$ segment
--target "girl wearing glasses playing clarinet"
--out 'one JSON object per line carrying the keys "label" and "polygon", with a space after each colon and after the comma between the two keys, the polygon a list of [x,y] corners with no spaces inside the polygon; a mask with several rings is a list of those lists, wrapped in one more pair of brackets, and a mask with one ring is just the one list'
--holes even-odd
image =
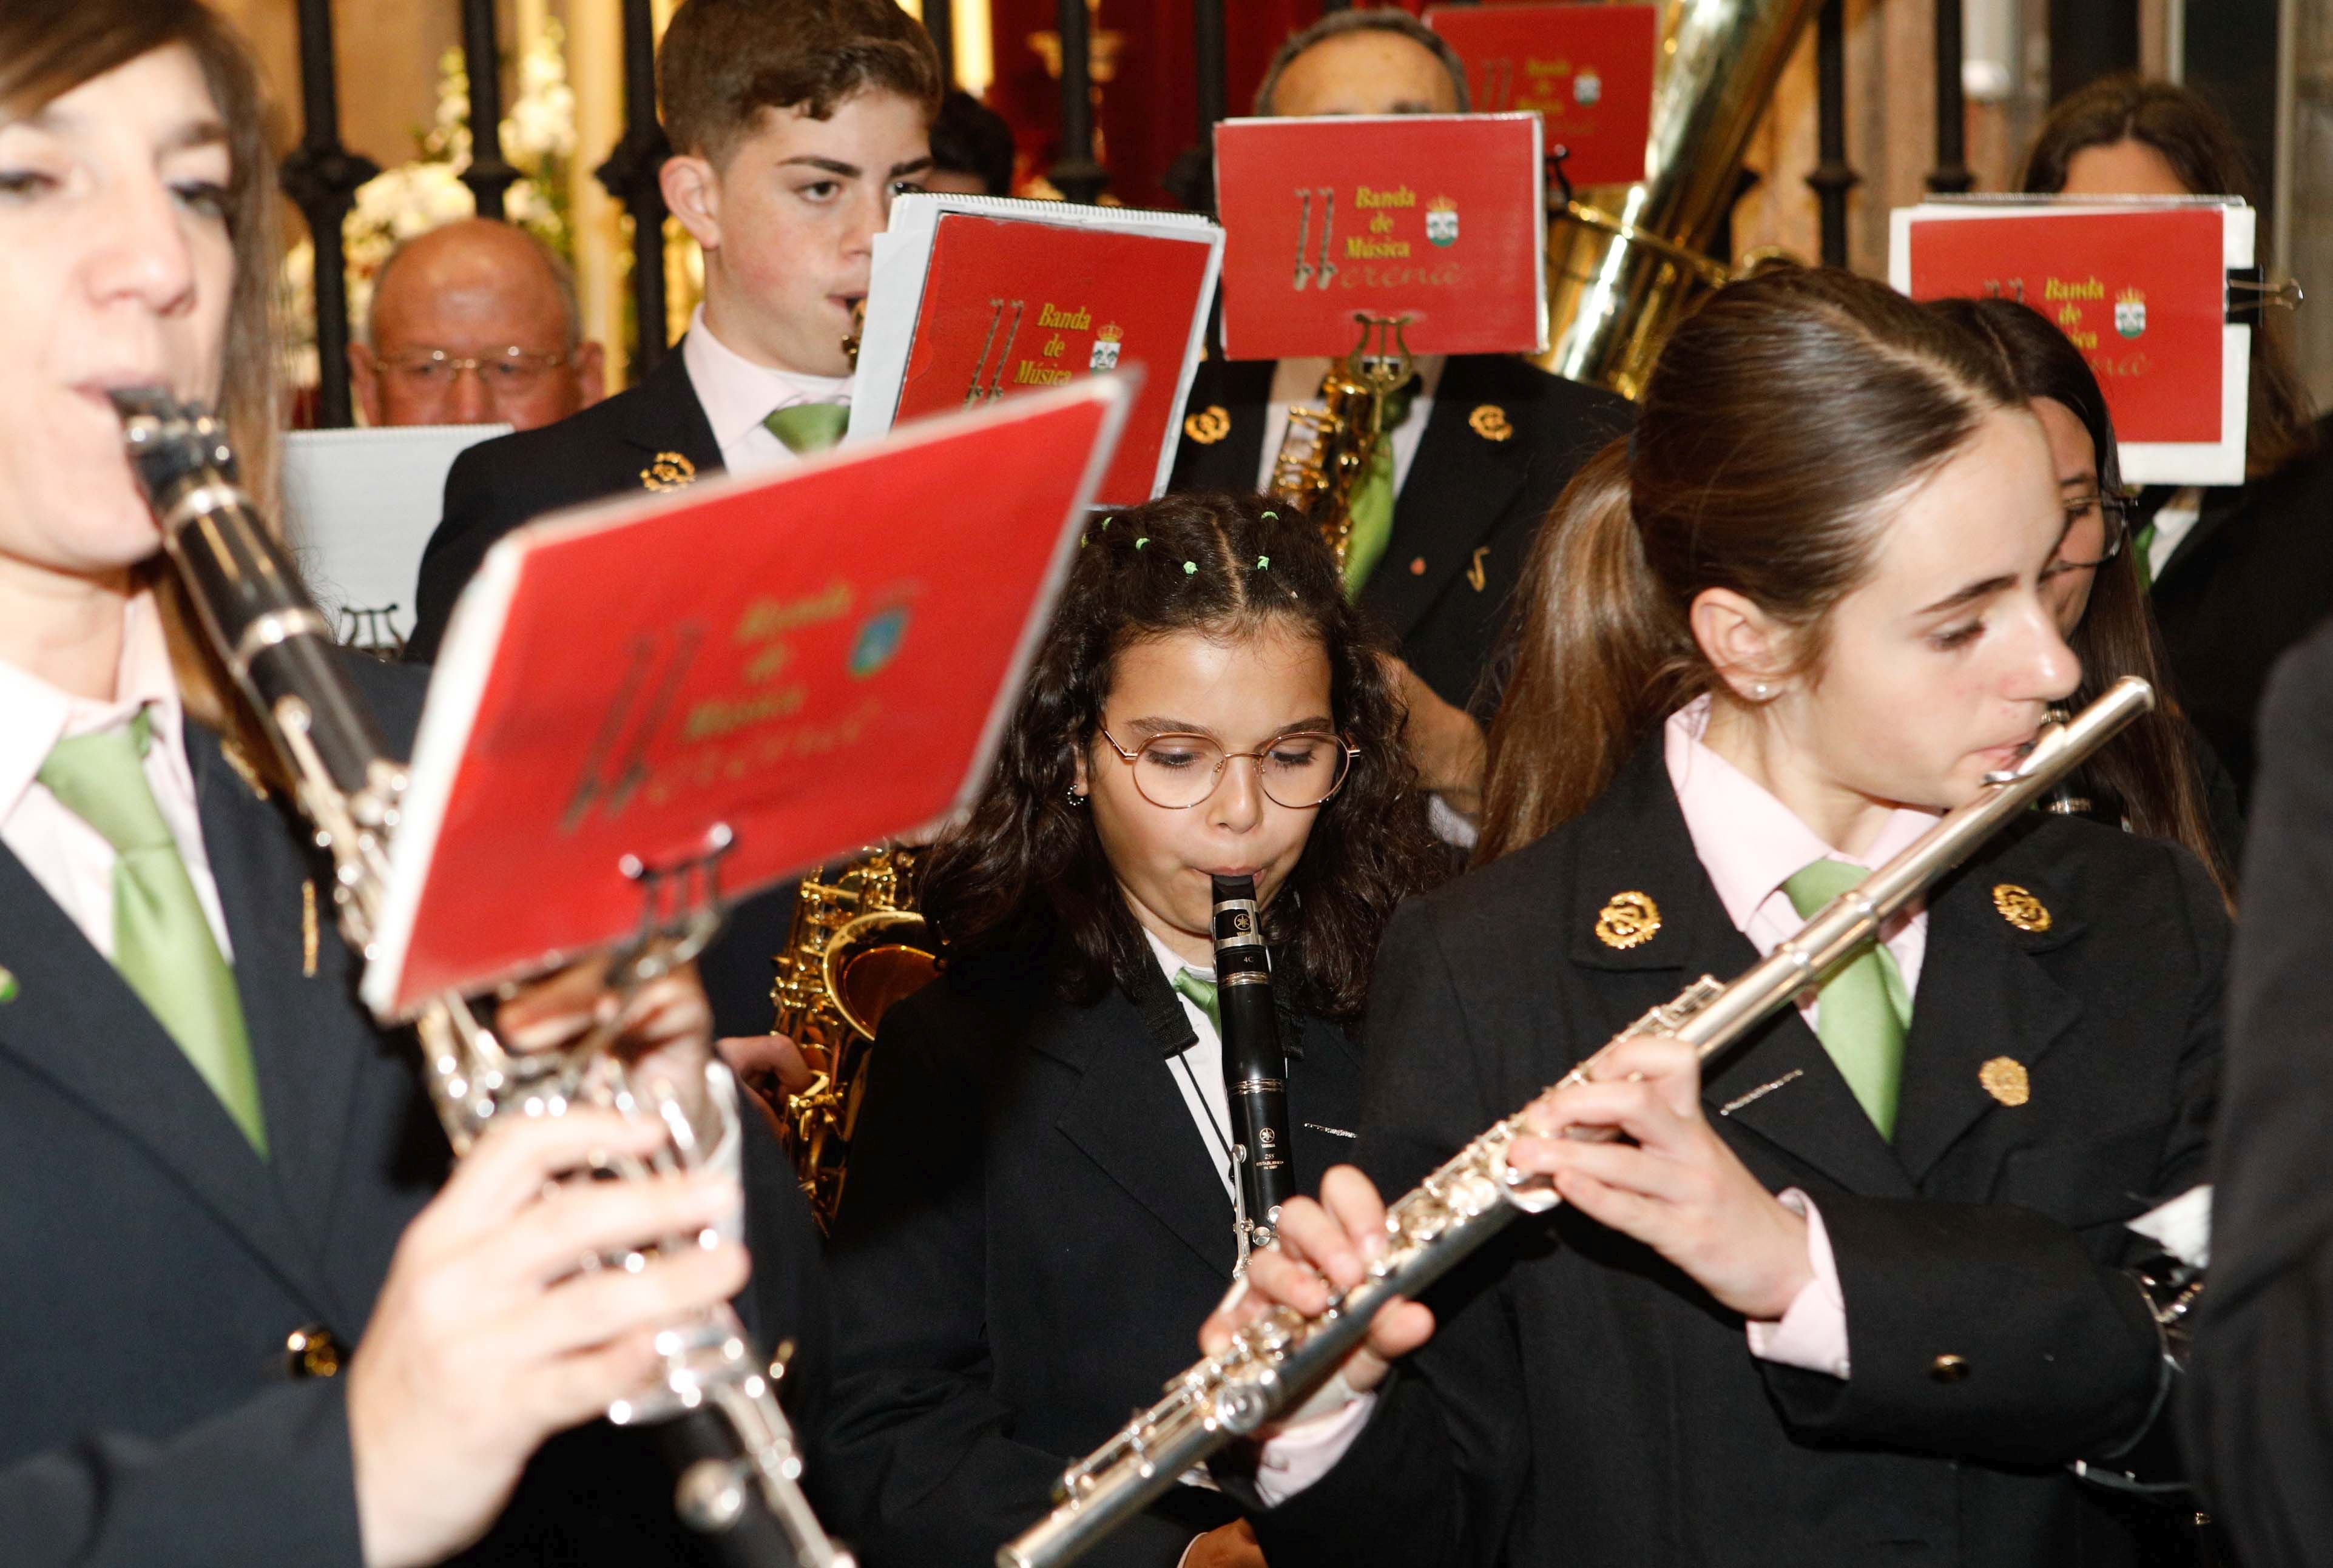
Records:
{"label": "girl wearing glasses playing clarinet", "polygon": [[[1255,496],[1170,496],[1090,527],[988,786],[967,819],[932,849],[924,904],[945,940],[943,979],[887,1013],[874,1047],[831,1253],[847,1375],[830,1431],[830,1476],[850,1495],[839,1519],[870,1567],[985,1568],[1001,1541],[1040,1518],[1065,1467],[1109,1435],[1187,1359],[1188,1331],[1230,1285],[1240,1250],[1210,916],[1215,876],[1253,877],[1281,1009],[1292,1162],[1304,1190],[1351,1151],[1360,1089],[1356,1020],[1383,923],[1435,864],[1391,684],[1314,525]],[[1186,1486],[1127,1528],[1100,1560],[1157,1568],[1257,1563],[1252,1539],[1218,1493]]]}
{"label": "girl wearing glasses playing clarinet", "polygon": [[[2066,513],[2044,429],[1993,345],[1872,282],[1792,269],[1728,286],[1676,330],[1649,382],[1636,435],[1582,470],[1522,610],[1525,645],[1493,737],[1493,813],[1532,800],[1552,826],[1397,918],[1373,989],[1359,1158],[1282,1212],[1281,1247],[1253,1260],[1246,1296],[1206,1324],[1207,1345],[1274,1300],[1312,1314],[1360,1271],[1389,1201],[1493,1123],[1532,1105],[1512,1168],[1551,1181],[1560,1205],[1513,1224],[1416,1302],[1391,1304],[1341,1374],[1359,1398],[1268,1440],[1253,1490],[1254,1528],[1274,1567],[1512,1563],[1516,1568],[1910,1563],[2014,1568],[2141,1562],[2152,1530],[2073,1468],[2126,1469],[2170,1427],[2181,1389],[2157,1247],[2127,1227],[2203,1180],[2229,921],[2217,885],[2188,850],[2073,817],[2028,812],[1881,929],[1880,942],[1706,1063],[1674,1039],[1632,1039],[1560,1093],[1542,1091],[1700,976],[1735,977],[2006,767],[2083,679],[2046,592]],[[1310,1484],[1272,1462],[1280,1447],[1301,1452]]]}

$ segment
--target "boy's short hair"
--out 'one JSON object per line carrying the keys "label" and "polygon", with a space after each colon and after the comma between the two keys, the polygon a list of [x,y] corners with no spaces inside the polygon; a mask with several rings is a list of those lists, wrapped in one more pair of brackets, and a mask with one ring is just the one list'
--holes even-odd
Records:
{"label": "boy's short hair", "polygon": [[893,0],[685,0],[669,23],[658,55],[659,101],[667,135],[676,151],[724,162],[767,111],[800,110],[813,119],[827,120],[842,101],[863,91],[890,91],[922,105],[927,119],[937,114],[944,83],[936,51],[921,25]]}
{"label": "boy's short hair", "polygon": [[970,175],[980,179],[991,196],[1010,196],[1016,165],[1015,138],[1007,120],[962,89],[949,90],[930,130],[934,168]]}

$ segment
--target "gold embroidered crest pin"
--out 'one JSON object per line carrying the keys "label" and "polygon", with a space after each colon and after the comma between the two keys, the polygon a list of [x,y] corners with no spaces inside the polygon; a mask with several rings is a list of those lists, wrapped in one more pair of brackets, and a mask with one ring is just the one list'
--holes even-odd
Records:
{"label": "gold embroidered crest pin", "polygon": [[2035,895],[2022,886],[2005,883],[1995,886],[1992,895],[1995,910],[2013,927],[2030,932],[2048,932],[2052,923],[2051,914]]}
{"label": "gold embroidered crest pin", "polygon": [[1220,406],[1210,406],[1186,417],[1183,426],[1186,436],[1195,443],[1202,445],[1214,445],[1224,439],[1231,431],[1231,419],[1227,410]]}
{"label": "gold embroidered crest pin", "polygon": [[1483,439],[1494,442],[1504,442],[1513,435],[1513,428],[1505,410],[1498,405],[1485,404],[1475,407],[1469,416],[1469,423],[1472,429]]}
{"label": "gold embroidered crest pin", "polygon": [[684,454],[675,452],[659,452],[651,464],[639,473],[643,487],[649,492],[666,492],[684,487],[695,482],[697,476],[694,464]]}
{"label": "gold embroidered crest pin", "polygon": [[1979,1069],[1980,1084],[1991,1096],[2004,1106],[2014,1107],[2027,1104],[2031,1098],[2030,1073],[2024,1065],[2011,1057],[1999,1056],[1985,1061]]}
{"label": "gold embroidered crest pin", "polygon": [[1663,923],[1656,904],[1649,895],[1638,891],[1627,891],[1613,895],[1600,910],[1594,932],[1599,941],[1617,951],[1638,947],[1656,934]]}

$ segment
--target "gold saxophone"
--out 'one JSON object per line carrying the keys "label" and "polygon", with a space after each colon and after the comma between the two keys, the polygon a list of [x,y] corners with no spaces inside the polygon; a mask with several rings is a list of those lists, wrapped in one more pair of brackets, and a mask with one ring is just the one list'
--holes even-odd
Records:
{"label": "gold saxophone", "polygon": [[1299,507],[1321,528],[1342,573],[1353,530],[1349,509],[1352,489],[1367,470],[1382,437],[1386,398],[1410,379],[1416,366],[1403,336],[1404,320],[1362,316],[1360,339],[1352,351],[1330,366],[1317,396],[1317,406],[1291,406],[1287,428],[1274,463],[1269,493]]}
{"label": "gold saxophone", "polygon": [[890,1006],[926,984],[936,973],[936,946],[913,898],[918,851],[883,846],[850,862],[830,879],[811,875],[801,884],[786,947],[773,957],[773,1031],[792,1037],[814,1075],[808,1088],[784,1095],[784,1123],[799,1180],[822,1229],[830,1230],[840,1202],[866,1065],[880,1019]]}

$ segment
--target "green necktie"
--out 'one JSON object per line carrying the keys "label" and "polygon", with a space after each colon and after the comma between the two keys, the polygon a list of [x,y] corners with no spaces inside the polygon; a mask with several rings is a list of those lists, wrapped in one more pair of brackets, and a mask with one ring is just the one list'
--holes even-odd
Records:
{"label": "green necktie", "polygon": [[141,766],[151,736],[148,715],[142,709],[128,726],[60,741],[37,777],[60,802],[103,837],[118,856],[114,876],[113,964],[183,1051],[264,1158],[267,1150],[260,1098],[245,1023],[233,974],[219,950],[174,837],[156,804]]}
{"label": "green necktie", "polygon": [[848,404],[830,402],[811,402],[790,405],[773,411],[762,423],[790,450],[803,456],[827,451],[840,441],[849,425],[850,410]]}
{"label": "green necktie", "polygon": [[1421,382],[1416,377],[1387,395],[1383,402],[1379,435],[1368,462],[1348,497],[1349,532],[1343,578],[1348,598],[1356,600],[1390,541],[1396,505],[1394,434],[1407,417]]}
{"label": "green necktie", "polygon": [[[1876,942],[1865,952],[1834,972],[1819,991],[1819,1038],[1882,1136],[1892,1139],[1899,1099],[1904,1048],[1911,1006],[1896,961],[1884,944]],[[1864,868],[1829,858],[1810,864],[1785,882],[1783,888],[1801,918],[1808,918],[1838,895],[1859,884],[1868,874]]]}
{"label": "green necktie", "polygon": [[2130,546],[2141,591],[2143,597],[2150,593],[2152,578],[2151,562],[2151,545],[2156,531],[2155,518],[2151,514],[2146,521],[2135,531],[2130,539]]}
{"label": "green necktie", "polygon": [[1172,978],[1171,984],[1175,990],[1195,1004],[1206,1016],[1220,1039],[1222,1029],[1217,982],[1202,977],[1191,969],[1185,968]]}

